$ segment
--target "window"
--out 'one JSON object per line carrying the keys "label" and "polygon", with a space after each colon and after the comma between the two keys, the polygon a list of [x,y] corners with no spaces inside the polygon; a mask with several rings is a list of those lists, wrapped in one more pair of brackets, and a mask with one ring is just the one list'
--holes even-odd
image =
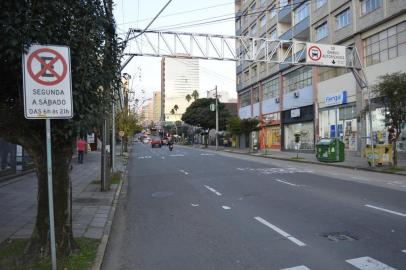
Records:
{"label": "window", "polygon": [[240,102],[240,107],[245,107],[251,105],[251,95],[250,91],[244,93],[239,96]]}
{"label": "window", "polygon": [[238,74],[236,79],[237,81],[237,85],[238,85],[242,82],[241,79],[241,74]]}
{"label": "window", "polygon": [[253,66],[251,72],[251,77],[254,81],[256,79],[257,73],[257,66]]}
{"label": "window", "polygon": [[316,0],[315,2],[315,6],[317,10],[318,9],[325,5],[327,2],[327,0]]}
{"label": "window", "polygon": [[327,22],[325,22],[319,26],[315,29],[316,33],[316,41],[318,41],[328,36],[328,27]]}
{"label": "window", "polygon": [[277,8],[278,7],[274,6],[270,9],[270,18],[272,18],[276,16],[277,12]]}
{"label": "window", "polygon": [[251,36],[255,36],[257,33],[257,24],[255,23],[251,28],[250,30],[250,34]]}
{"label": "window", "polygon": [[249,79],[249,70],[248,70],[244,72],[244,82],[247,82]]}
{"label": "window", "polygon": [[266,66],[265,62],[261,62],[260,65],[260,71],[259,69],[260,74],[264,73],[266,70]]}
{"label": "window", "polygon": [[364,15],[369,13],[379,8],[380,8],[381,4],[381,0],[361,0],[361,15]]}
{"label": "window", "polygon": [[279,79],[277,78],[275,79],[266,81],[264,84],[263,89],[263,100],[272,99],[270,98],[278,97],[279,95]]}
{"label": "window", "polygon": [[259,91],[259,87],[257,86],[253,88],[252,93],[252,99],[253,103],[258,103],[260,100]]}
{"label": "window", "polygon": [[295,24],[296,24],[303,20],[309,16],[309,10],[308,8],[309,2],[306,2],[294,11],[295,17]]}
{"label": "window", "polygon": [[269,37],[271,40],[276,40],[277,38],[277,33],[276,29],[275,29],[271,31]]}
{"label": "window", "polygon": [[312,68],[310,67],[303,67],[285,75],[284,78],[284,92],[287,93],[312,85]]}
{"label": "window", "polygon": [[288,5],[288,0],[280,0],[279,3],[280,8],[284,7]]}
{"label": "window", "polygon": [[336,16],[336,28],[337,30],[342,28],[350,24],[352,20],[351,15],[352,17],[351,12],[349,8],[340,13]]}
{"label": "window", "polygon": [[261,28],[265,28],[266,26],[266,16],[262,16],[260,19],[260,26]]}
{"label": "window", "polygon": [[320,82],[323,81],[340,76],[349,72],[350,71],[345,68],[331,67],[319,67],[319,80]]}
{"label": "window", "polygon": [[368,66],[383,62],[399,56],[406,55],[406,22],[402,22],[402,23],[387,29],[367,38],[364,40],[365,60],[365,64]]}

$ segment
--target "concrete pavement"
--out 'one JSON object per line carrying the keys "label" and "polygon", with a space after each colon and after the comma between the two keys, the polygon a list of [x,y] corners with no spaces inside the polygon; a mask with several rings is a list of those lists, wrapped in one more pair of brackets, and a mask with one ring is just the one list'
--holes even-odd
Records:
{"label": "concrete pavement", "polygon": [[[273,150],[269,150],[265,151],[263,150],[254,152],[247,148],[242,149],[240,148],[224,147],[220,146],[217,148],[221,151],[242,154],[247,154],[255,156],[259,156],[268,158],[275,159],[285,160],[298,162],[340,167],[366,170],[379,172],[400,174],[402,175],[406,175],[406,158],[402,154],[398,161],[398,167],[405,168],[405,171],[394,172],[390,172],[386,171],[389,166],[377,167],[370,167],[364,157],[358,156],[354,154],[346,154],[345,161],[341,162],[335,162],[331,163],[321,162],[317,160],[314,153],[299,153],[299,157],[302,159],[295,160],[296,156],[296,152]],[[209,147],[206,149],[215,150],[215,146],[207,146]],[[202,145],[197,144],[192,147],[202,148]]]}
{"label": "concrete pavement", "polygon": [[[116,193],[117,185],[111,185],[111,190],[106,192],[100,192],[100,152],[90,152],[85,155],[84,164],[77,164],[76,159],[72,161],[73,169],[71,173],[73,203],[72,207],[73,217],[73,229],[74,237],[86,237],[96,239],[101,239],[104,233],[112,207],[112,203]],[[30,238],[33,229],[36,215],[37,178],[34,172],[5,182],[2,182],[0,186],[0,218],[0,242],[10,239],[21,238]],[[117,157],[117,170],[124,171],[125,166],[122,158]]]}

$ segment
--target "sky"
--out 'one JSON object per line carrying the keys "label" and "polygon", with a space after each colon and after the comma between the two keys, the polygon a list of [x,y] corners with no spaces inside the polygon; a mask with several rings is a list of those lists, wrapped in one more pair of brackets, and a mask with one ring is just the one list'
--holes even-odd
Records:
{"label": "sky", "polygon": [[[233,18],[235,9],[234,0],[207,0],[203,1],[181,0],[173,0],[149,28],[149,30],[160,30],[170,28],[170,31],[175,31],[199,33],[205,33],[225,35],[235,35],[235,23]],[[117,26],[117,30],[119,37],[124,38],[129,28],[135,28],[144,29],[169,0],[114,0],[114,14]],[[201,97],[206,96],[207,90],[211,90],[217,85],[219,92],[223,95],[222,100],[225,101],[231,98],[236,98],[235,69],[235,62],[229,61],[200,60],[200,87],[199,91]],[[156,57],[136,56],[122,72],[130,74],[133,78],[130,83],[130,87],[134,93],[133,98],[144,100],[152,97],[152,91],[160,91],[160,62],[161,58]],[[210,24],[200,24],[206,20],[214,20],[228,18],[226,20]],[[197,23],[201,25],[189,26]],[[189,27],[184,27],[186,23]]]}

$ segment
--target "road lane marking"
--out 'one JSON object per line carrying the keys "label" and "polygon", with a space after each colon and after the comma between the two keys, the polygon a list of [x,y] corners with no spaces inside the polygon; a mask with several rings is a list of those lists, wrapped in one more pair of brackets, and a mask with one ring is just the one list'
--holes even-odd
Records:
{"label": "road lane marking", "polygon": [[169,156],[174,157],[182,157],[185,155],[181,154],[172,154]]}
{"label": "road lane marking", "polygon": [[261,223],[275,231],[281,235],[299,246],[306,246],[306,244],[302,242],[276,226],[272,224],[260,217],[254,217],[254,219],[255,219]]}
{"label": "road lane marking", "polygon": [[289,185],[298,187],[296,186],[300,186],[296,184],[295,184],[285,181],[279,179],[275,179],[276,181]]}
{"label": "road lane marking", "polygon": [[357,268],[363,270],[397,270],[381,262],[370,257],[359,257],[361,258],[357,258],[348,260],[345,261]]}
{"label": "road lane marking", "polygon": [[246,169],[241,168],[237,168],[237,170],[244,171]]}
{"label": "road lane marking", "polygon": [[302,266],[291,267],[293,268],[286,268],[280,270],[311,270],[305,266],[301,265]]}
{"label": "road lane marking", "polygon": [[183,170],[178,170],[181,172],[185,174],[185,175],[189,175],[189,173]]}
{"label": "road lane marking", "polygon": [[379,210],[393,214],[398,215],[404,217],[406,217],[406,214],[405,214],[398,212],[390,210],[383,208],[378,207],[371,205],[367,204],[364,206],[371,208]]}
{"label": "road lane marking", "polygon": [[404,253],[406,253],[406,249],[401,251]]}
{"label": "road lane marking", "polygon": [[191,203],[191,206],[194,207],[198,207],[199,205],[200,204],[195,204]]}
{"label": "road lane marking", "polygon": [[352,176],[350,177],[356,180],[368,181],[369,179],[362,177]]}
{"label": "road lane marking", "polygon": [[204,156],[214,156],[214,154],[206,153],[202,153],[199,155]]}
{"label": "road lane marking", "polygon": [[232,208],[228,206],[223,206],[221,207],[225,210],[230,210]]}
{"label": "road lane marking", "polygon": [[206,188],[214,193],[218,196],[221,196],[222,194],[209,186],[205,185]]}

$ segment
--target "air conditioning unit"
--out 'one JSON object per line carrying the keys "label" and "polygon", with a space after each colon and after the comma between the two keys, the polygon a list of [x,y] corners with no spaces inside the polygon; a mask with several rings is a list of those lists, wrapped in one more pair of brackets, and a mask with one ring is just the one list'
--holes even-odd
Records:
{"label": "air conditioning unit", "polygon": [[295,90],[294,95],[295,98],[299,98],[299,93],[300,92],[296,91]]}
{"label": "air conditioning unit", "polygon": [[277,105],[280,101],[280,100],[277,96],[275,99],[275,103],[277,103]]}

